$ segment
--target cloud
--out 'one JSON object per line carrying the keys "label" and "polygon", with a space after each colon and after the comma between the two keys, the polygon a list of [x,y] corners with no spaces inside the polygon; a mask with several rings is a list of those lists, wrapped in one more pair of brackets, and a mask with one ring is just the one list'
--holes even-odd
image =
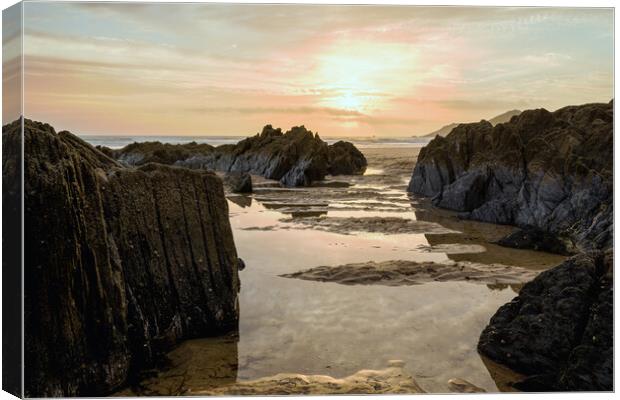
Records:
{"label": "cloud", "polygon": [[411,126],[422,132],[456,121],[478,120],[514,108],[544,107],[552,109],[566,104],[607,100],[613,93],[613,13],[611,9],[365,6],[126,3],[32,3],[26,3],[25,55],[27,108],[35,119],[56,118],[76,130],[162,132],[170,130],[213,133],[252,131],[267,118],[282,125],[306,123],[326,132],[345,131],[349,134],[411,135]]}
{"label": "cloud", "polygon": [[236,113],[245,114],[323,114],[333,116],[361,117],[366,116],[358,111],[325,107],[314,107],[308,106],[306,107],[201,107],[189,108],[188,111],[196,113],[215,114],[232,114]]}

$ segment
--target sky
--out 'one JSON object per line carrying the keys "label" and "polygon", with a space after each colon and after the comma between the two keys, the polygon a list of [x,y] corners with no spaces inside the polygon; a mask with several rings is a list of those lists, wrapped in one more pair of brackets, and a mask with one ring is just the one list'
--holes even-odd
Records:
{"label": "sky", "polygon": [[609,101],[613,95],[613,10],[607,9],[375,6],[93,3],[47,3],[29,2],[24,4],[24,76],[25,116],[80,134],[193,135],[253,135],[267,123],[287,129],[300,124],[324,136],[412,136],[425,134],[449,123],[476,121],[513,109],[546,108],[552,111],[565,105]]}

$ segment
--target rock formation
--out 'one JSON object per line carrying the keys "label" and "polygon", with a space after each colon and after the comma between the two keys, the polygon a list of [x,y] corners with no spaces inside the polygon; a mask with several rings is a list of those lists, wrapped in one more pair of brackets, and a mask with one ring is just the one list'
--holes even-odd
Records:
{"label": "rock formation", "polygon": [[[228,211],[221,180],[212,173],[149,163],[137,168],[127,168],[68,132],[56,132],[47,124],[25,120],[24,133],[25,159],[25,264],[25,395],[37,397],[58,396],[104,396],[137,376],[141,369],[152,366],[159,355],[181,339],[218,333],[236,328],[238,321],[238,260],[228,219]],[[19,137],[20,123],[3,126],[3,137]],[[19,146],[4,151],[19,152]]]}
{"label": "rock formation", "polygon": [[366,159],[351,143],[339,141],[333,145],[329,145],[303,126],[293,128],[284,134],[280,128],[275,129],[270,125],[266,125],[260,134],[245,139],[234,145],[225,145],[214,147],[204,144],[193,143],[174,145],[155,142],[135,143],[118,150],[104,150],[110,155],[126,165],[138,166],[150,162],[156,162],[181,166],[197,169],[205,169],[228,172],[244,172],[262,176],[269,179],[279,180],[283,185],[291,187],[300,186],[309,186],[313,181],[322,180],[326,175],[351,174],[363,174],[367,165]]}
{"label": "rock formation", "polygon": [[329,175],[352,175],[363,174],[367,166],[367,161],[363,154],[350,142],[340,141],[328,146]]}
{"label": "rock formation", "polygon": [[250,174],[247,173],[231,172],[224,174],[223,179],[224,185],[233,193],[252,193],[253,189],[252,180]]}
{"label": "rock formation", "polygon": [[432,196],[434,205],[462,212],[461,217],[494,223],[516,225],[522,228],[497,243],[518,247],[579,254],[556,267],[546,271],[524,286],[516,298],[499,309],[481,335],[478,348],[483,355],[528,376],[517,388],[524,390],[613,390],[613,266],[613,102],[565,107],[554,112],[542,109],[525,111],[508,122],[494,127],[488,122],[458,125],[446,138],[437,137],[421,150],[408,190],[426,196]]}
{"label": "rock formation", "polygon": [[590,391],[613,390],[613,258],[611,250],[605,253],[599,251],[575,256],[559,266],[543,272],[532,281],[524,285],[517,297],[499,309],[481,335],[478,347],[482,354],[529,377],[517,385],[518,389],[530,391],[586,390]]}
{"label": "rock formation", "polygon": [[436,206],[464,212],[461,216],[487,222],[537,228],[572,240],[577,250],[584,250],[608,247],[612,245],[613,147],[613,106],[611,102],[607,104],[590,104],[566,107],[552,113],[542,109],[525,111],[507,123],[494,126],[487,122],[458,125],[446,138],[437,137],[421,150],[408,190],[414,193],[432,197]]}
{"label": "rock formation", "polygon": [[412,376],[404,369],[405,363],[400,360],[389,360],[387,368],[379,370],[364,369],[344,378],[336,378],[325,375],[307,375],[291,373],[282,373],[272,376],[249,381],[243,381],[233,384],[211,389],[195,391],[191,395],[206,396],[253,396],[276,395],[345,395],[368,394],[376,395],[385,394],[402,394],[425,393]]}

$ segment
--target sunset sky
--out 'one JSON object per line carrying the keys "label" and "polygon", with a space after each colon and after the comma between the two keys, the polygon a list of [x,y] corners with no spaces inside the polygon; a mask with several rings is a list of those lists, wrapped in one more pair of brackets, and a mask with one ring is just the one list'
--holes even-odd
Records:
{"label": "sunset sky", "polygon": [[142,134],[250,135],[268,123],[285,128],[302,124],[324,136],[409,136],[427,133],[451,122],[466,122],[489,118],[508,110],[544,107],[553,110],[565,105],[609,101],[613,95],[613,13],[611,9],[586,9],[366,6],[250,5],[202,4],[25,3],[25,115],[80,134]]}

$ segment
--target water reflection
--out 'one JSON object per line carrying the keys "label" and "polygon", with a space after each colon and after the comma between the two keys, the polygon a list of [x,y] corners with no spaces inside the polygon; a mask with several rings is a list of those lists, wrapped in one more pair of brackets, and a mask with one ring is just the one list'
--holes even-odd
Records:
{"label": "water reflection", "polygon": [[[491,392],[513,390],[516,375],[479,356],[476,349],[480,333],[498,308],[513,298],[521,285],[486,285],[463,282],[436,282],[413,286],[350,286],[283,278],[279,275],[323,265],[330,266],[371,261],[405,260],[438,262],[468,261],[486,264],[495,263],[541,269],[554,265],[564,258],[538,252],[508,249],[488,243],[509,233],[513,228],[460,220],[452,213],[434,209],[426,199],[407,196],[404,189],[413,165],[409,148],[399,154],[396,149],[364,149],[370,165],[365,176],[338,177],[310,188],[288,189],[262,179],[257,180],[254,194],[246,196],[229,196],[232,228],[238,252],[248,267],[239,274],[241,278],[239,335],[187,341],[170,353],[171,367],[143,385],[151,394],[190,393],[206,389],[283,373],[313,374],[345,377],[363,369],[382,369],[390,359],[404,360],[408,371],[427,392],[449,392],[448,380],[460,377]],[[416,232],[327,232],[304,226],[294,219],[310,217],[353,219],[373,217],[410,219],[444,227],[432,234],[427,230]]]}
{"label": "water reflection", "polygon": [[[450,259],[456,261],[466,261],[487,264],[504,264],[542,270],[559,264],[564,261],[566,257],[559,255],[541,252],[503,247],[492,243],[512,232],[516,228],[509,226],[491,224],[457,218],[457,213],[434,208],[427,199],[411,197],[415,202],[413,209],[417,219],[436,223],[457,232],[445,234],[426,234],[425,236],[431,247],[437,247],[444,250],[447,244],[451,250],[445,252]],[[459,249],[467,250],[472,245],[482,246],[485,250],[481,252],[459,251]]]}
{"label": "water reflection", "polygon": [[248,195],[230,195],[226,198],[232,202],[239,206],[243,208],[251,207],[252,203],[252,196]]}
{"label": "water reflection", "polygon": [[496,283],[494,284],[487,284],[487,287],[491,290],[496,290],[501,291],[505,290],[509,288],[515,293],[518,294],[522,288],[524,284],[512,284]]}
{"label": "water reflection", "polygon": [[493,361],[484,356],[480,355],[481,360],[500,391],[505,392],[515,392],[519,391],[514,386],[515,383],[522,381],[525,377],[524,375],[517,373],[504,366]]}

